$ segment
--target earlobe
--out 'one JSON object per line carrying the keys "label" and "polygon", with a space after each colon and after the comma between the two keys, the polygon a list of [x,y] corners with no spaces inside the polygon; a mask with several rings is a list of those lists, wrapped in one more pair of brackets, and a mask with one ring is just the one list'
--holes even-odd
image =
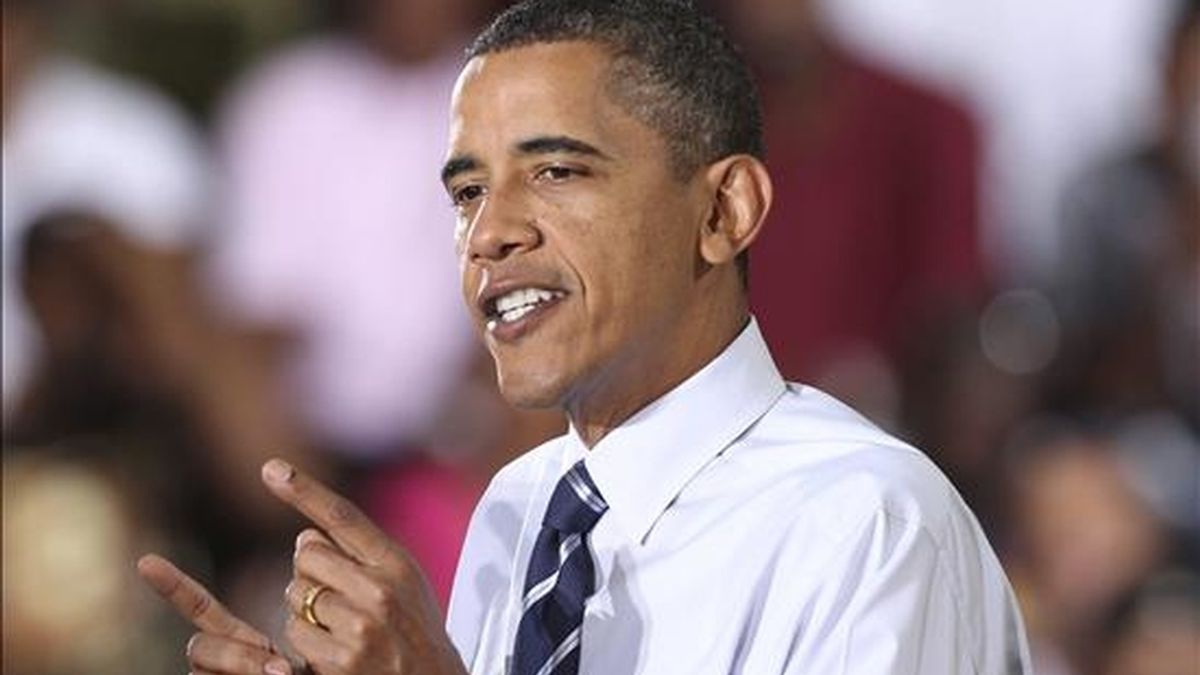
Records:
{"label": "earlobe", "polygon": [[756,239],[769,209],[772,198],[772,187],[767,169],[760,160],[750,155],[734,155],[709,165],[706,175],[712,196],[712,207],[700,238],[700,254],[706,262],[714,266],[730,263]]}

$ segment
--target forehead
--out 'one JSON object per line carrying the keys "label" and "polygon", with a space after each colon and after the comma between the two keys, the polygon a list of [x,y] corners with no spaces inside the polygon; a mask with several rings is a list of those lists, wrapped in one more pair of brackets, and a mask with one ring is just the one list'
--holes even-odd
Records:
{"label": "forehead", "polygon": [[526,46],[484,55],[471,60],[463,70],[456,85],[451,108],[450,153],[483,152],[490,146],[505,146],[525,138],[548,135],[569,135],[593,142],[620,144],[621,137],[631,132],[629,124],[641,125],[612,102],[607,93],[612,57],[604,47],[590,42],[573,41]]}

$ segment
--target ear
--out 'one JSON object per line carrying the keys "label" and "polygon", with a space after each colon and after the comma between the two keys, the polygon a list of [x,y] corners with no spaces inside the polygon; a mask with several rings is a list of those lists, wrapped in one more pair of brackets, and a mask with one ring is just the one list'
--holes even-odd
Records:
{"label": "ear", "polygon": [[732,262],[741,252],[748,248],[758,235],[772,201],[773,189],[767,169],[761,161],[750,155],[741,154],[729,156],[706,167],[704,178],[712,196],[712,206],[700,238],[700,255],[708,263],[715,266]]}

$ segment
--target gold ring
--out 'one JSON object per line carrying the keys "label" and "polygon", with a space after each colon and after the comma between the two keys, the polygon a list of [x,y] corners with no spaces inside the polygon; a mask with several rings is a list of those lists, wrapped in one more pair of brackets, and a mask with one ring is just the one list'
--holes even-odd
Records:
{"label": "gold ring", "polygon": [[303,619],[314,626],[323,630],[328,630],[328,627],[319,621],[315,614],[315,605],[320,595],[331,589],[327,586],[319,584],[311,587],[306,591],[303,598],[301,615]]}

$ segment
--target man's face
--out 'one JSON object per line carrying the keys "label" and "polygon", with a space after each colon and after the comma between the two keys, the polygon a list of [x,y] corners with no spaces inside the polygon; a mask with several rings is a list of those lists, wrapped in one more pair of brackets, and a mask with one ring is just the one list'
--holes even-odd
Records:
{"label": "man's face", "polygon": [[570,406],[616,384],[652,380],[674,341],[689,329],[685,315],[696,294],[698,232],[708,207],[699,179],[681,180],[673,173],[665,139],[607,98],[609,55],[602,47],[586,42],[563,42],[518,48],[473,59],[462,72],[453,101],[449,159],[442,175],[457,208],[456,236],[464,298],[496,362],[501,391],[519,406]]}

